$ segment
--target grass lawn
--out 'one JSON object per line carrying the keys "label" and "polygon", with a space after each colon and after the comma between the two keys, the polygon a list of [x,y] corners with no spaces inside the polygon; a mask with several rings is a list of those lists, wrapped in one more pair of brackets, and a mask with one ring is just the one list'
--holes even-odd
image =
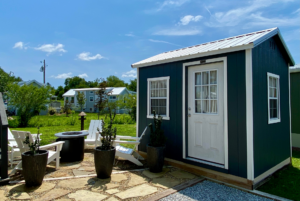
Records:
{"label": "grass lawn", "polygon": [[268,182],[257,189],[258,190],[272,194],[286,198],[293,200],[296,200],[300,201],[300,151],[293,151],[292,165],[285,169],[273,175],[271,179]]}
{"label": "grass lawn", "polygon": [[[56,133],[66,131],[79,131],[81,127],[80,126],[80,122],[79,117],[77,113],[72,116],[66,117],[65,113],[59,116],[54,115],[52,116],[47,115],[43,116],[37,116],[32,118],[29,123],[29,127],[21,128],[9,128],[12,130],[29,131],[33,134],[37,133],[37,126],[40,126],[40,133],[42,133],[41,138],[42,139],[41,144],[43,145],[48,144],[54,142],[56,138],[54,135]],[[115,120],[113,126],[117,128],[117,135],[132,136],[136,137],[136,123],[132,122],[129,115],[117,115]],[[97,120],[98,118],[97,114],[93,113],[87,113],[86,120],[85,119],[84,129],[87,130],[89,129],[89,125],[91,120]],[[100,120],[102,117],[106,123],[109,119],[104,117],[106,116],[101,115]],[[135,147],[132,145],[122,145],[131,148]]]}

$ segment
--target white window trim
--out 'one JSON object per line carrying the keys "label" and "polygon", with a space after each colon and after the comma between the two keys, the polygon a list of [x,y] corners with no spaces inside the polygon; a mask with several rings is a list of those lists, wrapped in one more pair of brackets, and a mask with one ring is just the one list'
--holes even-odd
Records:
{"label": "white window trim", "polygon": [[[280,103],[280,76],[272,73],[267,73],[267,82],[268,92],[267,96],[268,98],[268,124],[271,124],[281,122],[281,118]],[[269,88],[269,77],[273,77],[278,79],[278,86],[277,91],[278,89],[277,93],[278,97],[277,101],[278,99],[278,118],[276,119],[270,119],[270,105]]]}
{"label": "white window trim", "polygon": [[[89,98],[89,102],[95,102],[94,101],[94,97],[93,96],[90,96]],[[91,101],[91,99],[90,98],[92,97],[93,99],[93,101]]]}
{"label": "white window trim", "polygon": [[150,82],[152,81],[167,80],[167,91],[166,108],[166,116],[161,116],[163,120],[170,120],[169,111],[169,86],[170,76],[167,76],[165,77],[148,78],[147,81],[147,86],[148,84],[147,89],[147,118],[153,118],[153,114],[151,114],[150,107]]}

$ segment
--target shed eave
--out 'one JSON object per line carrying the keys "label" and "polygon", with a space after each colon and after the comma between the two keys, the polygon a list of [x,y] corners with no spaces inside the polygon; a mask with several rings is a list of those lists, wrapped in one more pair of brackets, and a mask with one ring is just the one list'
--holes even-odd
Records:
{"label": "shed eave", "polygon": [[207,56],[215,55],[220,54],[226,53],[243,50],[250,49],[251,49],[254,47],[253,43],[245,45],[244,45],[232,47],[224,49],[220,49],[212,51],[198,53],[196,54],[189,55],[178,57],[162,60],[155,61],[146,63],[136,64],[132,64],[131,67],[134,68],[139,68],[144,67],[161,64],[167,63],[184,60],[196,58]]}

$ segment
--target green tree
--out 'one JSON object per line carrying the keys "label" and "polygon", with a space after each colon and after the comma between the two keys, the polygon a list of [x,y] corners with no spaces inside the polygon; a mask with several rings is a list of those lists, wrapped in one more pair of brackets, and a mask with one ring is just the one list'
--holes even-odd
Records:
{"label": "green tree", "polygon": [[12,72],[8,73],[6,73],[0,66],[0,92],[2,92],[2,93],[7,91],[8,87],[9,84],[15,82],[19,82],[23,80],[19,77],[15,77]]}
{"label": "green tree", "polygon": [[107,87],[124,87],[126,86],[125,82],[117,77],[112,75],[112,76],[107,77],[106,79],[107,83]]}
{"label": "green tree", "polygon": [[64,104],[64,108],[63,108],[66,115],[67,118],[69,116],[67,115],[71,113],[71,111],[72,103],[67,100],[66,100]]}
{"label": "green tree", "polygon": [[128,86],[128,90],[136,92],[137,88],[137,79],[133,79],[135,80],[130,80],[130,82]]}
{"label": "green tree", "polygon": [[97,93],[95,94],[99,97],[95,100],[95,108],[99,109],[98,110],[98,119],[100,118],[100,114],[103,113],[104,108],[105,108],[108,101],[108,96],[110,93],[106,90],[107,86],[107,82],[103,79],[102,80],[98,86],[99,90],[95,92]]}
{"label": "green tree", "polygon": [[16,84],[11,84],[8,86],[8,90],[7,94],[9,99],[9,104],[17,108],[17,114],[19,117],[20,125],[21,127],[25,127],[27,126],[30,119],[32,117],[37,114],[42,110],[46,110],[46,104],[49,103],[50,97],[51,88],[48,86],[44,86],[39,88],[35,86],[31,85],[27,85],[19,86],[19,85],[15,83]]}
{"label": "green tree", "polygon": [[83,108],[85,104],[86,100],[86,98],[84,92],[81,92],[79,90],[76,96],[78,105],[79,105],[82,111],[83,111]]}
{"label": "green tree", "polygon": [[66,88],[65,92],[66,91],[70,89],[79,88],[86,88],[88,87],[87,83],[84,78],[81,78],[77,76],[75,76],[71,78],[67,78],[64,83],[65,85],[65,90]]}
{"label": "green tree", "polygon": [[57,96],[58,100],[60,100],[64,97],[61,96],[65,93],[63,86],[58,86],[58,87],[55,91],[55,95]]}
{"label": "green tree", "polygon": [[99,83],[100,83],[100,79],[98,78],[93,81],[87,81],[87,84],[89,88],[93,88],[98,87]]}
{"label": "green tree", "polygon": [[120,95],[117,101],[117,106],[121,109],[125,109],[127,110],[129,115],[131,116],[132,120],[136,121],[136,95],[134,94],[130,94],[122,96],[121,97]]}

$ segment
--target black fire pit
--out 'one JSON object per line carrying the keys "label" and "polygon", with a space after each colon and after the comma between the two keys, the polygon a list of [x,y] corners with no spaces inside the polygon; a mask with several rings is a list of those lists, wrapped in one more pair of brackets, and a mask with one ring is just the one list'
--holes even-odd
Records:
{"label": "black fire pit", "polygon": [[85,143],[84,140],[84,136],[88,136],[88,132],[82,131],[69,131],[71,132],[66,132],[56,133],[55,136],[59,138],[55,141],[65,141],[65,142],[62,147],[62,149],[60,153],[61,158],[60,161],[65,162],[71,162],[80,161],[84,159],[84,147]]}

